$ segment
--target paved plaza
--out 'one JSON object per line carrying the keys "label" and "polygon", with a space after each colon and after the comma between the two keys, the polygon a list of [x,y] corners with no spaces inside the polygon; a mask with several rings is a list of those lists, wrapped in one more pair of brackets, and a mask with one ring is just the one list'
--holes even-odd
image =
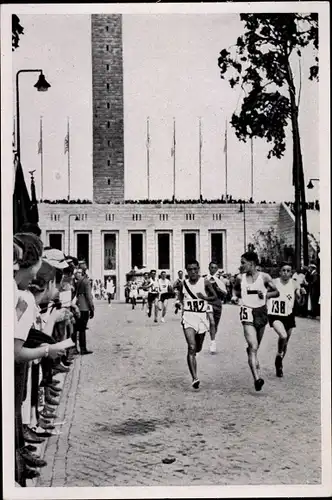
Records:
{"label": "paved plaza", "polygon": [[37,486],[144,486],[315,484],[321,483],[320,442],[320,321],[299,318],[284,364],[284,378],[276,379],[274,366],[277,338],[273,330],[267,327],[260,351],[260,361],[265,384],[261,392],[255,392],[247,361],[244,341],[237,306],[225,305],[217,339],[218,352],[214,356],[209,353],[209,338],[198,356],[198,372],[201,383],[199,391],[193,390],[186,362],[186,346],[179,319],[170,307],[165,324],[155,324],[141,310],[141,304],[133,312],[129,304],[97,302],[95,316],[89,323],[88,347],[95,351],[93,355],[76,358],[74,365],[66,380],[59,409],[59,421],[65,420],[61,434],[50,438],[44,456],[49,465],[42,470]]}

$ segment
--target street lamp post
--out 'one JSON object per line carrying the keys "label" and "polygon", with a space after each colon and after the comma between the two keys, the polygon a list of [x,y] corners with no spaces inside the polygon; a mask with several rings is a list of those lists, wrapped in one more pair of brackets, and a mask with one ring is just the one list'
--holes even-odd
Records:
{"label": "street lamp post", "polygon": [[239,213],[243,213],[243,222],[244,240],[244,252],[246,252],[246,246],[247,248],[246,241],[246,211],[245,206],[246,208],[246,204],[245,200],[244,200],[240,202],[240,206]]}
{"label": "street lamp post", "polygon": [[70,255],[70,242],[71,238],[70,231],[71,227],[70,226],[70,219],[71,217],[75,217],[75,220],[78,221],[79,219],[79,215],[75,214],[69,214],[68,217],[68,255]]}
{"label": "street lamp post", "polygon": [[308,189],[313,189],[314,187],[314,185],[312,181],[320,181],[320,179],[318,178],[310,178],[307,186]]}
{"label": "street lamp post", "polygon": [[20,117],[19,96],[19,75],[22,73],[30,73],[35,72],[40,73],[37,83],[34,86],[38,91],[43,92],[47,91],[50,85],[46,80],[42,70],[40,69],[25,69],[19,70],[16,74],[16,125],[17,135],[16,139],[17,149],[17,154],[19,163],[21,159],[20,136]]}

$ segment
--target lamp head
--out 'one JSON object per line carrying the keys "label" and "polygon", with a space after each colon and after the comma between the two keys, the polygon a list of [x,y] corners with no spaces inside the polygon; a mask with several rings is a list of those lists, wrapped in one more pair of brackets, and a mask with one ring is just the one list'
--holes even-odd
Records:
{"label": "lamp head", "polygon": [[311,179],[310,179],[308,184],[307,187],[309,189],[313,189],[314,186]]}
{"label": "lamp head", "polygon": [[47,91],[50,86],[51,88],[51,85],[47,82],[43,73],[41,73],[37,82],[34,86],[38,91],[43,92]]}

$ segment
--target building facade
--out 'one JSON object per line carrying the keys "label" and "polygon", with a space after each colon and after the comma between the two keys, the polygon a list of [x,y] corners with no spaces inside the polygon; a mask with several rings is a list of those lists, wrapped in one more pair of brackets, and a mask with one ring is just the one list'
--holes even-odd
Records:
{"label": "building facade", "polygon": [[258,230],[266,231],[272,227],[290,243],[294,243],[294,219],[285,204],[246,204],[245,212],[241,211],[239,204],[164,204],[158,205],[136,204],[48,204],[40,203],[39,208],[43,243],[62,250],[67,254],[86,259],[92,278],[105,280],[107,276],[112,276],[116,285],[116,298],[123,300],[127,274],[133,267],[160,270],[165,270],[174,279],[179,269],[183,270],[188,259],[195,258],[200,262],[202,272],[207,272],[209,262],[214,259],[226,272],[237,273],[241,255]]}

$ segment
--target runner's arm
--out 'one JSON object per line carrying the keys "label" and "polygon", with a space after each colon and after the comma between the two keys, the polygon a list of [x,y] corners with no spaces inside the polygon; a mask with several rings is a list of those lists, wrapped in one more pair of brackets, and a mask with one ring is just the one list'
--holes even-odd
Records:
{"label": "runner's arm", "polygon": [[210,302],[216,299],[217,297],[217,295],[212,285],[208,279],[205,279],[204,282],[206,295],[200,294],[202,293],[197,293],[197,297],[203,300]]}
{"label": "runner's arm", "polygon": [[180,302],[182,306],[183,304],[184,299],[183,288],[183,284],[181,283],[180,282],[177,289],[178,291],[178,299]]}
{"label": "runner's arm", "polygon": [[241,297],[241,278],[238,276],[236,276],[236,278],[233,289],[235,296],[240,299]]}
{"label": "runner's arm", "polygon": [[[280,294],[277,288],[270,275],[266,273],[264,273],[263,277],[265,286],[267,290],[266,297],[266,299],[274,298],[279,297]],[[258,296],[263,299],[263,293],[259,291]]]}

